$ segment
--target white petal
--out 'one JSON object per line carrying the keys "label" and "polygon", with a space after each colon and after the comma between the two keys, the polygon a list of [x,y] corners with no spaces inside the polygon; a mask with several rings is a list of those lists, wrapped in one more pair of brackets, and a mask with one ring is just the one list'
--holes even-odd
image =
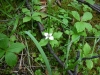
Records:
{"label": "white petal", "polygon": [[48,36],[48,33],[44,33],[45,36]]}
{"label": "white petal", "polygon": [[54,37],[52,36],[49,37],[50,40],[54,40]]}
{"label": "white petal", "polygon": [[45,37],[45,39],[48,39],[50,37]]}
{"label": "white petal", "polygon": [[52,36],[52,33],[50,33],[49,36]]}

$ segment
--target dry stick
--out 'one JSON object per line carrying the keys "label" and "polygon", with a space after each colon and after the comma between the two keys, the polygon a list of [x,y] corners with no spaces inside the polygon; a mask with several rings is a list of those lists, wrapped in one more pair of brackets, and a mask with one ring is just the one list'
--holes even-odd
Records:
{"label": "dry stick", "polygon": [[[74,72],[74,74],[72,75],[77,75],[78,63],[75,67]],[[77,61],[80,57],[80,51],[77,51],[77,56],[75,61]]]}
{"label": "dry stick", "polygon": [[31,9],[31,7],[28,0],[25,0],[26,3],[26,7],[29,9]]}
{"label": "dry stick", "polygon": [[100,58],[100,55],[96,55],[98,56],[86,57],[82,58],[82,60],[88,60],[96,58]]}
{"label": "dry stick", "polygon": [[63,68],[64,66],[64,64],[58,57],[54,52],[49,43],[48,42],[47,47],[50,52],[56,59],[61,65]]}
{"label": "dry stick", "polygon": [[93,5],[89,3],[84,0],[76,0],[87,5],[93,9],[100,13],[100,6],[97,4],[93,4]]}
{"label": "dry stick", "polygon": [[[52,48],[48,42],[47,47],[51,54],[52,54],[62,67],[65,67],[64,63],[62,62],[54,52]],[[39,29],[42,35],[42,31],[44,31],[44,27],[40,24],[42,23],[37,22]],[[70,74],[68,75],[73,75],[71,71],[70,70],[66,71]]]}
{"label": "dry stick", "polygon": [[23,54],[23,50],[22,52],[20,62],[19,66],[19,70],[22,69],[22,62]]}

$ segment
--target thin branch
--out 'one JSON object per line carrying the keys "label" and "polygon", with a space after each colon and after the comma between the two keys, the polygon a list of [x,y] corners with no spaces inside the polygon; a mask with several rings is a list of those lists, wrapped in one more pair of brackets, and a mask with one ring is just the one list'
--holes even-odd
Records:
{"label": "thin branch", "polygon": [[76,0],[87,5],[93,9],[100,13],[100,6],[97,4],[93,4],[93,5],[89,3],[84,0]]}
{"label": "thin branch", "polygon": [[82,58],[82,60],[88,60],[96,58],[100,58],[100,55],[96,55],[98,56],[86,57]]}
{"label": "thin branch", "polygon": [[30,11],[31,7],[29,1],[30,0],[25,0],[26,2],[26,6]]}
{"label": "thin branch", "polygon": [[47,47],[51,54],[52,54],[62,67],[64,67],[64,64],[58,57],[54,52],[49,43],[48,42]]}
{"label": "thin branch", "polygon": [[[77,75],[78,65],[78,64],[75,66],[74,73],[73,75]],[[76,62],[80,57],[80,51],[77,51],[76,61],[75,59]]]}

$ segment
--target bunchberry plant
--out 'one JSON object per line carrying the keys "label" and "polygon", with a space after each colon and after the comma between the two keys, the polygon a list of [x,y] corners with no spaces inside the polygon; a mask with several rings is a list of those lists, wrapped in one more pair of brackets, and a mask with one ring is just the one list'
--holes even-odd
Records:
{"label": "bunchberry plant", "polygon": [[46,37],[40,40],[40,45],[43,46],[47,45],[49,42],[53,48],[56,44],[57,47],[59,44],[59,42],[58,42],[62,35],[62,32],[58,31],[59,32],[54,32],[54,31],[52,28],[48,30],[53,30],[51,32],[47,33],[48,32],[43,32],[43,35]]}
{"label": "bunchberry plant", "polygon": [[5,61],[7,64],[8,65],[12,67],[16,65],[18,59],[17,54],[18,54],[25,48],[24,44],[18,42],[14,43],[15,39],[15,38],[13,35],[10,39],[10,42],[9,39],[5,34],[0,33],[0,58],[6,59],[5,60]]}

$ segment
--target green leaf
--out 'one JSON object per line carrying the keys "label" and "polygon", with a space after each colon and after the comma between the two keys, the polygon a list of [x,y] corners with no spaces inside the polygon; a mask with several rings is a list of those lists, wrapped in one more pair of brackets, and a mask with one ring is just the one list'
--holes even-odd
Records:
{"label": "green leaf", "polygon": [[81,36],[75,34],[73,35],[72,36],[72,40],[75,44],[76,43],[79,41],[80,37]]}
{"label": "green leaf", "polygon": [[100,37],[100,31],[97,31],[95,34],[96,37]]}
{"label": "green leaf", "polygon": [[54,29],[55,28],[48,28],[47,31],[49,33],[53,33]]}
{"label": "green leaf", "polygon": [[41,15],[41,13],[37,12],[33,12],[32,17],[35,17]]}
{"label": "green leaf", "polygon": [[45,39],[41,39],[39,43],[41,46],[46,46],[48,42],[49,41]]}
{"label": "green leaf", "polygon": [[54,40],[50,41],[51,46],[54,47],[55,45],[59,45],[59,42],[57,40]]}
{"label": "green leaf", "polygon": [[77,22],[76,21],[75,26],[77,30],[77,32],[81,32],[85,30],[85,27],[84,22]]}
{"label": "green leaf", "polygon": [[12,67],[16,65],[17,61],[17,57],[14,53],[8,52],[5,54],[5,60],[8,65]]}
{"label": "green leaf", "polygon": [[22,8],[22,12],[25,13],[26,12],[28,12],[31,11],[26,8]]}
{"label": "green leaf", "polygon": [[92,11],[92,9],[87,5],[83,5],[83,11],[85,11],[86,13],[87,10]]}
{"label": "green leaf", "polygon": [[14,43],[12,44],[11,44],[9,48],[7,50],[8,52],[19,53],[25,48],[24,44],[20,43]]}
{"label": "green leaf", "polygon": [[92,28],[92,31],[94,34],[97,33],[97,29],[96,28]]}
{"label": "green leaf", "polygon": [[32,19],[41,23],[42,23],[41,18],[40,16],[32,16]]}
{"label": "green leaf", "polygon": [[73,31],[71,30],[67,30],[63,33],[70,35],[74,34],[73,33]]}
{"label": "green leaf", "polygon": [[98,24],[96,25],[95,26],[99,31],[100,29],[100,24]]}
{"label": "green leaf", "polygon": [[67,11],[63,9],[60,9],[59,12],[64,13]]}
{"label": "green leaf", "polygon": [[84,32],[77,33],[79,34],[77,35],[85,36],[86,38],[87,34],[85,30]]}
{"label": "green leaf", "polygon": [[75,19],[79,21],[80,21],[80,16],[78,12],[76,11],[72,11],[72,14]]}
{"label": "green leaf", "polygon": [[28,8],[23,8],[22,11],[24,13],[28,16],[31,16],[30,10],[26,9]]}
{"label": "green leaf", "polygon": [[92,15],[90,12],[85,12],[83,15],[81,22],[82,21],[86,21],[91,20],[93,16]]}
{"label": "green leaf", "polygon": [[16,39],[15,35],[13,35],[10,37],[10,41],[14,42]]}
{"label": "green leaf", "polygon": [[91,0],[87,0],[85,1],[93,5],[95,2],[96,1]]}
{"label": "green leaf", "polygon": [[0,58],[4,55],[5,51],[0,49]]}
{"label": "green leaf", "polygon": [[53,36],[55,36],[53,37],[58,39],[62,36],[62,32],[58,31],[60,32],[54,32]]}
{"label": "green leaf", "polygon": [[90,23],[86,23],[84,22],[85,27],[88,31],[92,31],[92,25]]}
{"label": "green leaf", "polygon": [[31,17],[29,16],[25,16],[23,19],[23,23],[26,22],[30,21],[31,19]]}
{"label": "green leaf", "polygon": [[87,68],[91,70],[93,68],[93,64],[92,60],[86,60],[86,64]]}
{"label": "green leaf", "polygon": [[48,72],[49,75],[53,75],[52,74],[49,62],[43,50],[38,42],[32,34],[29,33],[31,32],[25,31],[25,35],[26,34],[30,37],[37,47],[41,54],[45,62]]}
{"label": "green leaf", "polygon": [[63,20],[63,23],[66,25],[68,25],[68,21],[65,17]]}
{"label": "green leaf", "polygon": [[86,44],[83,46],[83,51],[85,55],[88,55],[90,53],[91,49],[90,45],[88,43],[84,43]]}
{"label": "green leaf", "polygon": [[8,47],[9,41],[8,37],[4,34],[0,33],[0,48],[5,49]]}

